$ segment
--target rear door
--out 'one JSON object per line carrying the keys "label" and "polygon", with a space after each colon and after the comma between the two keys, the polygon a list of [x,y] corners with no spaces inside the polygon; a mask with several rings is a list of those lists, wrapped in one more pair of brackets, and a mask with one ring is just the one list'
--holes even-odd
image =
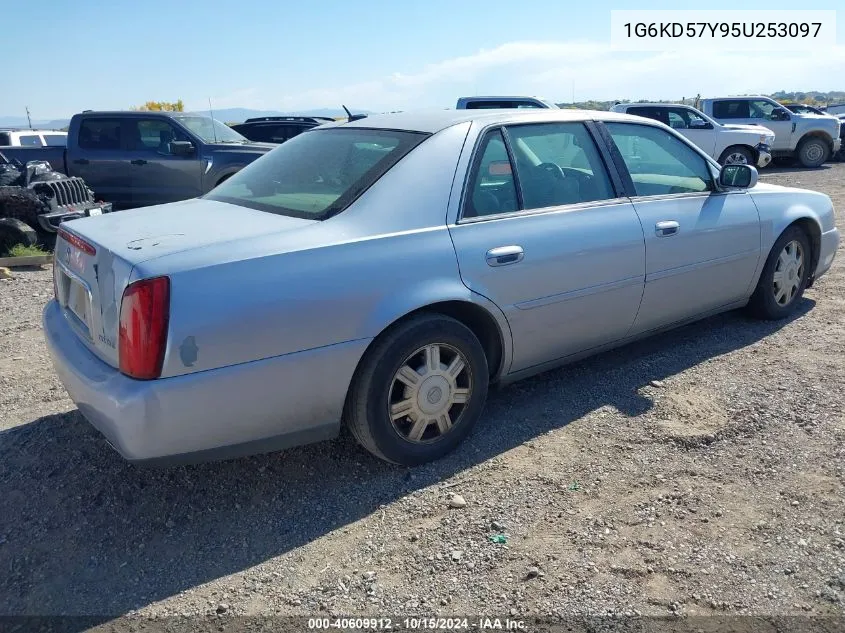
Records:
{"label": "rear door", "polygon": [[624,337],[632,325],[641,298],[645,266],[642,228],[630,201],[622,197],[586,124],[579,122],[495,126],[484,133],[478,144],[466,184],[462,212],[457,222],[450,227],[462,278],[467,287],[493,301],[505,312],[513,338],[513,359],[510,372],[522,370]]}
{"label": "rear door", "polygon": [[170,146],[171,141],[190,141],[196,146],[197,142],[165,117],[125,119],[127,139],[127,155],[130,168],[132,191],[131,198],[133,207],[141,207],[177,201],[201,196],[202,171],[201,162],[197,152],[189,156],[173,155]]}
{"label": "rear door", "polygon": [[678,322],[741,300],[748,296],[760,255],[761,243],[759,214],[751,196],[745,191],[717,192],[706,159],[668,131],[655,126],[632,123],[606,122],[605,126],[618,149],[628,174],[624,174],[632,195],[632,200],[645,232],[646,276],[642,304],[631,334],[639,333]]}
{"label": "rear door", "polygon": [[130,165],[122,146],[122,118],[87,116],[81,120],[77,143],[67,149],[67,167],[71,175],[83,178],[91,189],[93,189],[97,198],[112,202],[119,207],[125,207],[131,205],[131,182]]}

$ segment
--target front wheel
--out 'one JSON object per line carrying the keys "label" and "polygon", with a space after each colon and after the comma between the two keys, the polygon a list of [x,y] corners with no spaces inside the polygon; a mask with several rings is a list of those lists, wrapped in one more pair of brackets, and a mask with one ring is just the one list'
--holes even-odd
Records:
{"label": "front wheel", "polygon": [[810,274],[811,256],[809,240],[805,231],[796,226],[787,229],[778,239],[770,252],[754,293],[749,303],[749,309],[754,316],[768,320],[782,319],[790,315],[795,309],[807,285]]}
{"label": "front wheel", "polygon": [[736,164],[751,165],[755,164],[754,154],[749,148],[742,146],[730,146],[723,152],[718,161],[722,165],[731,165]]}
{"label": "front wheel", "polygon": [[830,152],[828,145],[823,139],[813,137],[803,140],[798,147],[798,159],[802,166],[812,168],[821,166],[828,158]]}
{"label": "front wheel", "polygon": [[457,320],[438,314],[421,314],[397,325],[383,335],[366,354],[353,380],[344,411],[345,422],[361,445],[377,457],[401,465],[412,466],[439,459],[457,447],[469,434],[481,415],[487,397],[489,378],[487,359],[480,343],[472,331]]}

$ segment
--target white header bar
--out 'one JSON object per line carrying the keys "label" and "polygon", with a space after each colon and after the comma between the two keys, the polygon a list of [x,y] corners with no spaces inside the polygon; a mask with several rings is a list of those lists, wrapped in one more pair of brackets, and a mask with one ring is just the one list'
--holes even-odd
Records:
{"label": "white header bar", "polygon": [[836,10],[612,10],[611,15],[611,49],[619,51],[674,51],[679,50],[784,51],[811,50],[823,55],[836,44]]}

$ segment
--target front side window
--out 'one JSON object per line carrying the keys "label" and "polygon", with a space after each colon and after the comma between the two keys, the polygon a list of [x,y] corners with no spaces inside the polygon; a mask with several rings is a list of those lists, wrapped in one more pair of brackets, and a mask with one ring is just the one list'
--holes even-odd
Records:
{"label": "front side window", "polygon": [[43,146],[40,136],[33,134],[28,134],[26,135],[19,135],[19,141],[21,146],[32,147],[39,147]]}
{"label": "front side window", "polygon": [[188,141],[188,136],[164,119],[138,119],[128,123],[133,133],[130,136],[130,148],[136,151],[147,151],[164,155],[172,154],[170,146],[171,141]]}
{"label": "front side window", "polygon": [[706,160],[691,148],[666,130],[648,125],[608,122],[606,126],[623,159],[632,179],[637,196],[645,196],[707,192],[713,189],[712,177]]}
{"label": "front side window", "polygon": [[331,128],[298,135],[248,165],[207,194],[204,198],[225,202],[280,215],[308,219],[323,220],[342,211],[388,171],[394,165],[430,135],[422,133],[364,128]]}
{"label": "front side window", "polygon": [[745,100],[721,100],[713,103],[713,116],[718,119],[745,119],[750,118],[749,101]]}
{"label": "front side window", "polygon": [[79,147],[83,149],[94,150],[117,150],[121,149],[121,139],[120,135],[121,125],[121,120],[117,119],[110,119],[88,118],[81,122],[79,134]]}
{"label": "front side window", "polygon": [[772,120],[772,113],[777,107],[776,105],[764,100],[754,100],[749,103],[750,112],[751,118],[763,119],[768,120]]}

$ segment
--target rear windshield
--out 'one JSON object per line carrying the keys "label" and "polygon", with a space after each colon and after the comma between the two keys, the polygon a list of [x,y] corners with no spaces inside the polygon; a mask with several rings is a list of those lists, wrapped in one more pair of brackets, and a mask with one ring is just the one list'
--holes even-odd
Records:
{"label": "rear windshield", "polygon": [[356,128],[312,129],[295,137],[253,162],[207,194],[205,198],[239,205],[259,210],[298,218],[323,220],[342,211],[403,157],[427,138],[427,134],[413,132]]}

